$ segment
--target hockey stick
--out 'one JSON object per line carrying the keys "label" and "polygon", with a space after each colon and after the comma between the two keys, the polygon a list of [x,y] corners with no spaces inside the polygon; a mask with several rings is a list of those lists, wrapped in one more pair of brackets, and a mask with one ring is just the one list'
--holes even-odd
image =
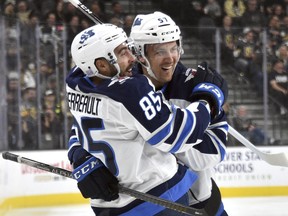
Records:
{"label": "hockey stick", "polygon": [[88,17],[96,24],[102,24],[102,21],[92,13],[93,12],[78,0],[70,0],[68,1],[72,4],[77,8],[84,14]]}
{"label": "hockey stick", "polygon": [[[172,202],[152,195],[144,193],[124,187],[120,185],[119,186],[119,192],[133,197],[140,200],[147,202],[150,202],[157,205],[160,205],[166,208],[170,209],[190,215],[195,216],[207,216],[207,214],[204,209],[197,209],[177,203]],[[7,160],[10,160],[15,162],[24,164],[35,168],[56,174],[62,176],[69,178],[74,179],[74,178],[71,171],[56,167],[40,162],[27,158],[8,152],[3,152],[2,157]]]}
{"label": "hockey stick", "polygon": [[263,160],[272,165],[277,166],[281,166],[288,167],[288,153],[283,152],[277,153],[267,153],[260,150],[242,135],[232,127],[229,124],[229,128],[228,132],[235,138],[245,146],[251,150],[255,153]]}

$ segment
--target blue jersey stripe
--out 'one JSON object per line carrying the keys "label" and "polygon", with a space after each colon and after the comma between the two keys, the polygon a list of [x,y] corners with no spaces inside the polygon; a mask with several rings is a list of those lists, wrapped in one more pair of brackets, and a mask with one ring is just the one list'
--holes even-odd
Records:
{"label": "blue jersey stripe", "polygon": [[78,142],[78,141],[77,137],[72,138],[72,137],[69,139],[68,146],[69,147],[76,142]]}
{"label": "blue jersey stripe", "polygon": [[221,161],[225,159],[224,158],[226,153],[226,151],[223,147],[219,141],[220,140],[216,137],[218,136],[215,136],[210,133],[209,134],[210,138],[212,138],[217,144],[217,145],[219,148],[220,149]]}
{"label": "blue jersey stripe", "polygon": [[170,152],[174,153],[179,150],[179,149],[183,144],[183,143],[187,138],[189,134],[190,134],[192,129],[193,129],[194,117],[191,112],[186,112],[187,116],[186,122],[184,128],[183,128],[181,133],[176,143],[173,147]]}
{"label": "blue jersey stripe", "polygon": [[[159,197],[162,198],[166,200],[169,200],[174,202],[181,198],[189,189],[193,183],[194,183],[197,178],[197,176],[193,173],[187,170],[182,180],[173,187],[168,190]],[[137,216],[150,215],[154,215],[158,213],[164,209],[164,207],[162,206],[153,204],[149,202],[145,202],[137,206],[128,212],[120,215],[123,216]],[[173,198],[173,199],[170,198],[174,197]]]}
{"label": "blue jersey stripe", "polygon": [[167,125],[161,130],[148,140],[147,142],[152,145],[155,145],[159,143],[168,136],[171,132],[171,130],[173,126],[173,121],[172,119],[168,125]]}
{"label": "blue jersey stripe", "polygon": [[176,111],[173,105],[172,109],[173,113],[173,116],[170,121],[163,129],[158,132],[152,137],[147,141],[147,142],[152,145],[155,145],[163,141],[163,139],[167,138],[167,136],[171,134],[171,131],[173,127],[174,120],[176,115]]}
{"label": "blue jersey stripe", "polygon": [[217,212],[215,216],[221,216],[224,211],[224,206],[222,202],[221,203]]}

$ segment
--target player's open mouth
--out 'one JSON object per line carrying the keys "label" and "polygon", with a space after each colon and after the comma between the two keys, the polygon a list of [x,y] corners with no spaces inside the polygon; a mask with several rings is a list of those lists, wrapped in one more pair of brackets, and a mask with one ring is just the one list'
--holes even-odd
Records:
{"label": "player's open mouth", "polygon": [[162,70],[167,71],[172,69],[173,68],[172,64],[171,66],[163,67],[161,67]]}

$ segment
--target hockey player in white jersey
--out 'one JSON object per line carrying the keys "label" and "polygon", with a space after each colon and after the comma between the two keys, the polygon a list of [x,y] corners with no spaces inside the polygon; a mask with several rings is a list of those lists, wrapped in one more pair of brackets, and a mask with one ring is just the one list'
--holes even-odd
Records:
{"label": "hockey player in white jersey", "polygon": [[[154,87],[146,76],[140,75],[130,77],[118,78],[119,72],[131,71],[135,59],[128,48],[127,37],[123,30],[113,25],[107,24],[92,26],[78,34],[74,39],[71,46],[71,53],[76,66],[69,74],[66,79],[67,98],[69,107],[75,121],[75,129],[71,136],[68,156],[74,167],[73,175],[78,181],[78,187],[85,198],[91,198],[91,206],[96,215],[166,215],[183,215],[160,206],[138,200],[126,195],[118,194],[117,183],[129,188],[173,201],[188,205],[188,196],[187,192],[198,176],[185,166],[178,164],[174,154],[187,151],[202,141],[204,133],[211,120],[211,112],[209,103],[203,99],[189,104],[184,110],[164,102],[161,92],[155,92]],[[212,83],[207,83],[205,87],[198,85],[193,93],[210,92],[219,106],[223,103],[224,97],[222,90]]]}
{"label": "hockey player in white jersey", "polygon": [[[138,58],[141,63],[136,68],[136,73],[143,73],[149,77],[155,86],[157,90],[161,90],[167,100],[181,107],[186,107],[191,101],[195,100],[195,94],[191,98],[192,89],[200,82],[211,82],[218,86],[227,96],[227,85],[224,79],[216,72],[203,63],[198,66],[197,70],[185,67],[179,60],[182,51],[180,29],[168,15],[160,12],[156,12],[146,15],[137,15],[132,26],[130,37],[134,40],[135,46],[138,51]],[[191,189],[190,205],[197,208],[205,208],[209,215],[227,215],[222,203],[220,191],[212,178],[213,167],[223,160],[225,153],[225,146],[227,138],[227,127],[226,116],[222,109],[217,111],[219,113],[209,126],[206,132],[207,136],[204,138],[202,143],[193,147],[190,151],[176,154],[177,158],[183,162],[193,170],[196,171],[199,177]],[[199,97],[204,98],[204,94]]]}

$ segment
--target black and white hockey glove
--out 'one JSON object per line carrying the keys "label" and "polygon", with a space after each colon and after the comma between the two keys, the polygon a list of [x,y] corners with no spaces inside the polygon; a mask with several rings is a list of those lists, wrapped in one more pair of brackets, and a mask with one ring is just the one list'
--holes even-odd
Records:
{"label": "black and white hockey glove", "polygon": [[73,160],[73,167],[74,169],[72,173],[74,177],[78,182],[77,185],[81,193],[84,198],[101,199],[108,201],[116,200],[119,196],[118,180],[106,167],[99,159],[93,156],[82,148],[78,148],[74,153],[75,157]]}
{"label": "black and white hockey glove", "polygon": [[227,83],[224,79],[218,72],[211,68],[210,68],[206,62],[202,62],[202,63],[198,65],[196,74],[194,75],[193,82],[194,85],[192,93],[190,99],[193,102],[199,100],[204,100],[208,102],[210,106],[212,119],[214,119],[220,112],[221,108],[225,101],[228,95],[228,88]]}

